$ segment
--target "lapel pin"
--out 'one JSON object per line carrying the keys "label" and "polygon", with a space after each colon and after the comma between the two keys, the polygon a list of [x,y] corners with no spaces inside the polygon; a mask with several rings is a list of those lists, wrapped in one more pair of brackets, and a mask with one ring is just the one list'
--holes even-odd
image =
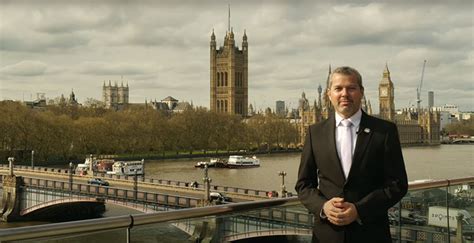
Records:
{"label": "lapel pin", "polygon": [[368,134],[369,132],[370,134],[370,129],[369,128],[365,128],[364,131],[364,132]]}

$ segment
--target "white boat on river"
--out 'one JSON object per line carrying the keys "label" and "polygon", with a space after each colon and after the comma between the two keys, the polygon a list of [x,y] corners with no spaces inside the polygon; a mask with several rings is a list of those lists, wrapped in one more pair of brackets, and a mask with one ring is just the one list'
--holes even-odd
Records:
{"label": "white boat on river", "polygon": [[248,157],[237,155],[231,155],[228,160],[227,163],[227,167],[230,168],[239,168],[256,167],[260,166],[260,161],[256,156]]}
{"label": "white boat on river", "polygon": [[107,172],[107,174],[118,175],[143,175],[144,173],[144,160],[140,160],[142,161],[118,161],[114,163],[112,167],[112,171]]}

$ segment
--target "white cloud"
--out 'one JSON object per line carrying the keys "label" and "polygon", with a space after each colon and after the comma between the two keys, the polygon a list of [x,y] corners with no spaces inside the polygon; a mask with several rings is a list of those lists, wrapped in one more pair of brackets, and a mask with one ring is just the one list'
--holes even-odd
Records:
{"label": "white cloud", "polygon": [[2,67],[0,70],[0,74],[4,75],[19,76],[35,76],[44,75],[48,68],[46,64],[38,61],[34,61],[26,60],[15,64]]}
{"label": "white cloud", "polygon": [[[246,28],[249,44],[249,103],[274,107],[275,100],[284,100],[295,106],[303,89],[310,100],[316,99],[318,84],[325,86],[328,66],[350,65],[359,69],[363,75],[367,97],[377,112],[377,87],[387,61],[396,87],[396,106],[400,108],[415,98],[415,88],[420,80],[422,61],[427,60],[424,88],[435,91],[435,104],[455,103],[465,110],[473,110],[472,95],[473,88],[472,13],[472,1],[456,0],[448,4],[443,1],[375,1],[334,2],[320,1],[232,1],[231,25],[234,30],[237,45],[241,47],[243,32]],[[129,83],[131,102],[143,102],[145,97],[159,99],[171,95],[181,100],[193,100],[196,105],[209,106],[209,49],[210,33],[214,28],[218,46],[222,45],[227,26],[227,2],[210,0],[200,1],[67,1],[24,1],[2,2],[0,12],[0,100],[6,97],[20,99],[26,93],[47,92],[47,96],[56,97],[73,89],[80,101],[88,97],[101,99],[101,88],[103,80],[120,81],[122,74]]]}

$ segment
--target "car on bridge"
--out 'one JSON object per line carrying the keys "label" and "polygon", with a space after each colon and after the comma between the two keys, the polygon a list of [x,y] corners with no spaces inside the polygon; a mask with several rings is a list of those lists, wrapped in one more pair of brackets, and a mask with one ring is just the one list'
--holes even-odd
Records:
{"label": "car on bridge", "polygon": [[105,186],[109,186],[109,182],[100,178],[95,178],[88,180],[88,182],[86,183],[93,185]]}
{"label": "car on bridge", "polygon": [[217,192],[210,192],[209,196],[211,201],[216,201],[217,204],[221,203],[232,202],[232,198],[231,198],[227,196],[223,193]]}

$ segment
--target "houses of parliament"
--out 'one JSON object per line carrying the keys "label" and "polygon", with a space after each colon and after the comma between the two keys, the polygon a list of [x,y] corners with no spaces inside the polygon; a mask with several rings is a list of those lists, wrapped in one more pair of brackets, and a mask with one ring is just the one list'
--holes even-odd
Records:
{"label": "houses of parliament", "polygon": [[[440,112],[427,109],[405,109],[396,115],[394,102],[395,92],[395,88],[390,76],[390,72],[387,65],[386,65],[379,83],[379,114],[374,116],[393,122],[397,125],[401,144],[406,146],[417,145],[433,145],[440,144]],[[303,144],[305,136],[310,125],[325,119],[334,111],[332,105],[326,92],[322,93],[322,87],[319,85],[318,90],[319,96],[318,101],[315,100],[313,105],[311,106],[303,91],[301,99],[300,97],[298,110],[300,117],[298,124],[300,143]],[[372,115],[372,108],[370,102],[363,97],[361,104],[363,110],[370,115]],[[329,88],[329,80],[331,72],[330,66],[326,84],[326,90]]]}
{"label": "houses of parliament", "polygon": [[[242,39],[242,49],[238,48],[235,43],[234,33],[229,24],[222,47],[217,48],[214,30],[212,31],[210,43],[210,111],[241,115],[243,117],[248,117],[248,44],[245,30]],[[391,79],[388,65],[386,65],[379,83],[379,118],[391,121],[397,124],[400,138],[402,145],[440,144],[440,113],[427,109],[405,109],[400,114],[396,114],[394,101],[395,91],[394,84]],[[303,144],[307,130],[310,125],[325,119],[334,111],[327,93],[318,86],[319,99],[311,105],[303,92],[302,96],[299,101],[297,126],[299,133],[300,143]],[[362,103],[362,109],[367,113],[373,116],[370,102],[363,96]],[[326,84],[326,91],[328,87],[331,70],[330,66]]]}
{"label": "houses of parliament", "polygon": [[242,39],[242,49],[240,50],[235,44],[234,33],[230,26],[224,38],[224,44],[218,50],[216,46],[216,38],[213,30],[210,43],[210,110],[216,112],[222,112],[232,114],[237,114],[246,117],[248,113],[248,47],[247,36],[245,30]]}

